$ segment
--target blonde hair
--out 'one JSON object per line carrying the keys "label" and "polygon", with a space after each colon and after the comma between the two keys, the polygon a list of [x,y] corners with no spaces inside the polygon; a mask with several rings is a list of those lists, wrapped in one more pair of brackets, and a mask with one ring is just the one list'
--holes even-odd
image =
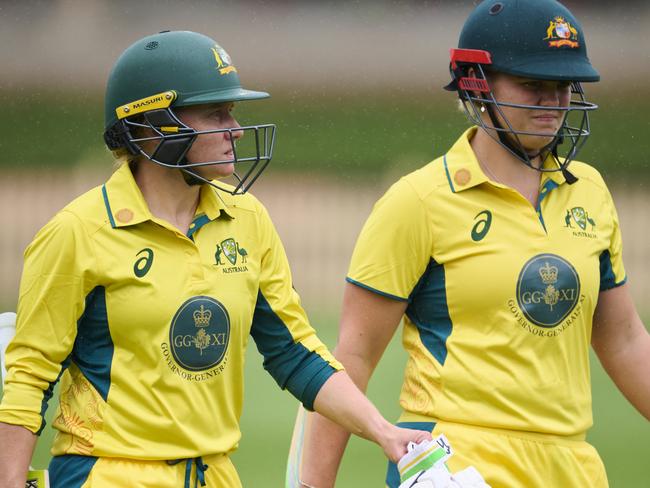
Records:
{"label": "blonde hair", "polygon": [[[115,160],[114,165],[114,169],[117,169],[125,164],[129,164],[132,168],[136,166],[141,156],[140,154],[134,155],[124,146],[114,150],[110,150]],[[137,127],[131,130],[132,137],[139,137],[143,128]]]}
{"label": "blonde hair", "polygon": [[133,165],[137,164],[138,158],[139,160],[139,155],[134,155],[129,152],[126,148],[123,147],[118,149],[111,151],[114,158],[114,169],[118,169],[125,164]]}

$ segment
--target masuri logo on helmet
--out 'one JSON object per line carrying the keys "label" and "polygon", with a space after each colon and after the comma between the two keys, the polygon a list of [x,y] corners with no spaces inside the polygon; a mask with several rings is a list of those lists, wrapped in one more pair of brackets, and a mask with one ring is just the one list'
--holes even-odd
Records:
{"label": "masuri logo on helmet", "polygon": [[[198,131],[180,121],[174,112],[177,107],[205,104],[243,101],[269,98],[269,93],[244,89],[241,85],[238,73],[226,51],[212,39],[199,33],[187,31],[164,31],[139,40],[126,49],[117,60],[108,78],[105,100],[105,128],[104,139],[110,150],[125,151],[132,157],[141,155],[157,164],[183,171],[189,183],[207,183],[229,193],[240,194],[247,191],[271,160],[275,138],[275,125],[267,124],[212,130]],[[229,160],[190,162],[184,157],[197,137],[206,134],[234,131],[248,133],[251,140],[249,153],[235,146],[235,138],[231,137],[233,158]],[[250,168],[241,176],[235,173],[236,181],[234,187],[209,181],[197,174],[194,168],[216,164],[239,163],[250,162]],[[151,152],[145,152],[142,142],[154,141],[158,144]],[[144,128],[152,133],[151,137],[136,137]]]}

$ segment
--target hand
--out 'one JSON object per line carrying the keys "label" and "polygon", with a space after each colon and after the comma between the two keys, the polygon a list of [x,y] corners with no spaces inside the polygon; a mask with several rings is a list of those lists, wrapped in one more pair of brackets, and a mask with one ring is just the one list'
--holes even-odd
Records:
{"label": "hand", "polygon": [[384,435],[379,439],[379,443],[385,454],[392,462],[397,463],[407,452],[407,447],[409,442],[418,443],[425,441],[430,441],[432,437],[431,433],[427,431],[400,428],[393,425],[389,424]]}

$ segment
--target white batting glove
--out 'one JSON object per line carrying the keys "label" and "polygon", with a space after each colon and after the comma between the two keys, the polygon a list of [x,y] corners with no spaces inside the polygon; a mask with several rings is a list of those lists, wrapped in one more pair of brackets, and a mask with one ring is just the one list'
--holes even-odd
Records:
{"label": "white batting glove", "polygon": [[474,467],[467,468],[453,475],[444,467],[435,466],[424,471],[419,472],[401,484],[399,488],[491,488]]}
{"label": "white batting glove", "polygon": [[476,468],[472,466],[469,467],[454,474],[453,474],[452,478],[460,487],[475,488],[490,488]]}
{"label": "white batting glove", "polygon": [[408,452],[398,462],[397,466],[401,480],[408,479],[421,472],[433,467],[440,467],[446,470],[445,462],[453,453],[450,445],[443,433],[430,441],[424,441],[418,444],[410,442],[407,447]]}
{"label": "white batting glove", "polygon": [[444,466],[435,466],[419,472],[414,475],[402,483],[399,488],[457,488],[458,486],[452,479],[451,474],[447,468]]}
{"label": "white batting glove", "polygon": [[431,441],[424,441],[419,444],[409,443],[407,453],[398,463],[398,470],[403,481],[399,488],[490,488],[476,468],[471,466],[452,475],[444,462],[454,454],[451,446],[445,436],[442,434]]}

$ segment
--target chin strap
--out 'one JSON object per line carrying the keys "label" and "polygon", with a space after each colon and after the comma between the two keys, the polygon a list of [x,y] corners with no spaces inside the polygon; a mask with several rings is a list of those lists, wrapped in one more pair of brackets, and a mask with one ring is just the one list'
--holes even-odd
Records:
{"label": "chin strap", "polygon": [[561,171],[566,181],[569,185],[571,185],[578,181],[578,178],[574,175],[567,169],[563,168]]}
{"label": "chin strap", "polygon": [[205,183],[198,175],[189,169],[183,167],[187,162],[185,158],[183,158],[178,167],[185,182],[189,186],[199,186]]}
{"label": "chin strap", "polygon": [[[566,167],[562,167],[561,172],[567,184],[571,185],[578,181],[578,178],[569,171]],[[562,140],[558,140],[558,142],[554,145],[552,149],[552,153],[556,160],[559,161],[557,150],[557,147]]]}

